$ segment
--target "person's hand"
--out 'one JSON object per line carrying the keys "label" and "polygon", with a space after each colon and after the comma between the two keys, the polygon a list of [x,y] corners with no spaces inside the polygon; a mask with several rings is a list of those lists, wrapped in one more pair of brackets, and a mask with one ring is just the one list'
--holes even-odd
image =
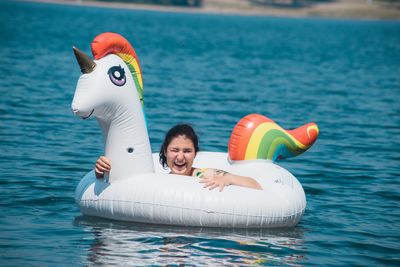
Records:
{"label": "person's hand", "polygon": [[200,177],[201,178],[199,182],[204,184],[203,188],[209,188],[207,189],[212,190],[215,188],[219,187],[219,191],[221,192],[225,186],[227,186],[231,184],[227,176],[225,176],[226,172],[220,170],[210,169],[206,169],[202,174]]}
{"label": "person's hand", "polygon": [[96,178],[100,178],[98,179],[104,178],[104,172],[109,172],[111,169],[111,161],[107,158],[104,156],[100,156],[96,162],[95,169]]}

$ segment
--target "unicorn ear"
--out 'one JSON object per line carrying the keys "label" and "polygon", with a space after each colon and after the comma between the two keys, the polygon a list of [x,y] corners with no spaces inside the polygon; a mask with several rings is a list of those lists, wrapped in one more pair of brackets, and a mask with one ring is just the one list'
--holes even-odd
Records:
{"label": "unicorn ear", "polygon": [[78,63],[81,69],[82,74],[86,74],[90,73],[95,69],[96,65],[96,63],[86,54],[82,51],[78,49],[75,47],[73,47],[73,50]]}

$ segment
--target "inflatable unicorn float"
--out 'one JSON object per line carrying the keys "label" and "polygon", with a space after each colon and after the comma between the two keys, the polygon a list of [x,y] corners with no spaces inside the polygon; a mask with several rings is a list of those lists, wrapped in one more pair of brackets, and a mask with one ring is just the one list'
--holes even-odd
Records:
{"label": "inflatable unicorn float", "polygon": [[133,48],[125,38],[115,33],[104,33],[97,36],[91,44],[94,60],[75,47],[73,49],[82,73],[78,81],[72,104],[74,114],[86,119],[92,116],[96,117],[102,129],[105,141],[105,156],[113,160],[113,167],[107,178],[97,180],[93,170],[86,174],[75,189],[75,200],[82,213],[86,215],[126,221],[173,225],[208,227],[255,228],[293,227],[300,221],[306,206],[306,199],[304,191],[298,180],[288,171],[273,163],[273,161],[297,155],[307,150],[315,141],[318,135],[318,126],[312,122],[293,130],[285,130],[266,117],[256,114],[249,115],[241,119],[234,128],[228,146],[228,153],[214,152],[198,152],[193,166],[221,169],[235,174],[252,177],[262,186],[263,190],[258,190],[235,186],[226,187],[222,192],[204,189],[196,178],[171,174],[158,163],[158,152],[152,155],[143,108],[143,89],[142,74],[137,56]]}

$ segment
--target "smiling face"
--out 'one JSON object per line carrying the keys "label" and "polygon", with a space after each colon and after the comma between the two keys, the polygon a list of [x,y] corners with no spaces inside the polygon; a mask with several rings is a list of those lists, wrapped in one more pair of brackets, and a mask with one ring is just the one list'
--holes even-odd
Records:
{"label": "smiling face", "polygon": [[193,163],[196,153],[194,145],[191,139],[188,138],[184,135],[180,135],[173,138],[169,144],[165,152],[166,157],[168,166],[170,169],[172,174],[184,175],[191,176],[192,172],[192,167]]}

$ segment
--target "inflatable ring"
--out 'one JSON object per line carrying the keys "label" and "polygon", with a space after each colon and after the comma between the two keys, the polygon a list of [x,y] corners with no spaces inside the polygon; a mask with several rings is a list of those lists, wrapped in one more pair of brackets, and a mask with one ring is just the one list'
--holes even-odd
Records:
{"label": "inflatable ring", "polygon": [[240,120],[233,130],[229,144],[229,153],[199,152],[194,161],[194,166],[221,169],[235,174],[252,177],[262,186],[263,190],[258,190],[235,186],[226,187],[222,192],[204,189],[195,177],[170,174],[158,164],[158,154],[152,154],[143,110],[143,84],[139,61],[133,48],[126,39],[116,33],[103,33],[95,38],[91,46],[95,61],[75,47],[74,52],[83,74],[78,81],[72,105],[73,112],[83,118],[96,117],[103,131],[105,142],[105,156],[112,159],[113,167],[108,177],[104,180],[96,179],[93,171],[89,172],[79,183],[75,192],[75,200],[83,214],[118,220],[159,224],[190,226],[252,228],[293,227],[300,221],[306,206],[306,200],[303,188],[297,179],[285,169],[273,163],[274,160],[297,155],[308,149],[315,141],[318,135],[318,129],[315,123],[307,124],[295,130],[284,130],[271,120],[259,114],[252,114]]}

